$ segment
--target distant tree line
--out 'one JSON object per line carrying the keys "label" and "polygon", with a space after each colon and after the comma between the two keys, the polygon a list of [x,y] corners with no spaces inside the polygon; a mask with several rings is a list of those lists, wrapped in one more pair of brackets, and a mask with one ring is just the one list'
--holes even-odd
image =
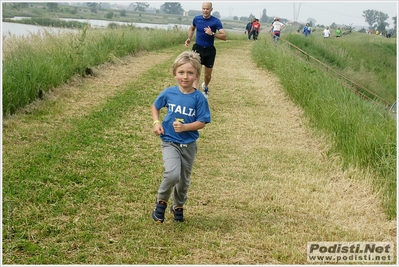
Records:
{"label": "distant tree line", "polygon": [[[365,21],[368,25],[370,30],[382,32],[387,32],[387,28],[390,26],[387,20],[389,18],[388,14],[375,10],[364,10],[362,15],[365,19]],[[161,5],[159,10],[155,12],[159,13],[182,15],[185,11],[179,2],[166,2]],[[74,2],[74,5],[79,6],[86,6],[90,8],[91,12],[96,13],[100,9],[105,10],[110,9],[116,4],[107,2]],[[133,11],[145,12],[149,8],[149,4],[146,2],[134,2],[129,4],[127,9]],[[45,7],[50,11],[55,12],[60,10],[59,5],[68,5],[68,3],[47,2]],[[271,23],[274,18],[267,16],[267,10],[263,9],[262,15],[259,19],[261,23]],[[13,8],[17,9],[21,8],[28,7],[30,3],[26,2],[9,3]],[[244,16],[240,17],[234,16],[232,20],[248,21],[256,17],[252,13],[247,17]],[[194,16],[199,15],[203,12],[200,10],[188,10],[188,16]],[[316,26],[316,19],[308,18],[306,22],[310,24],[312,27]],[[394,27],[392,31],[394,33],[396,32],[397,24],[397,16],[392,18],[394,22]],[[215,11],[211,14],[219,19],[221,16],[220,12]],[[70,9],[65,10],[73,14],[77,12],[77,7]],[[109,11],[106,15],[107,18],[112,18],[114,15],[113,11]],[[126,16],[126,10],[119,10],[121,16]],[[337,28],[338,24],[334,22],[329,26],[332,28]],[[351,28],[351,26],[345,26],[345,28]],[[317,25],[317,26],[324,27],[324,25]]]}
{"label": "distant tree line", "polygon": [[[372,30],[382,32],[387,32],[386,28],[390,26],[389,23],[386,22],[389,17],[388,14],[375,10],[371,10],[369,9],[364,11],[362,16],[365,18],[365,22],[369,25],[369,30]],[[397,26],[396,22],[397,16],[396,16],[392,18],[394,21],[394,30],[392,31],[396,32],[396,26]]]}

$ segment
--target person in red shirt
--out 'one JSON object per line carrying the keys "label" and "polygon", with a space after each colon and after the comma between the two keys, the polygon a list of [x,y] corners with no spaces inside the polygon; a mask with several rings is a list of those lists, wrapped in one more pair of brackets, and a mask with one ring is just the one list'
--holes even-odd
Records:
{"label": "person in red shirt", "polygon": [[258,39],[259,31],[261,26],[258,19],[254,19],[254,22],[252,23],[252,27],[251,31],[253,36],[253,39],[256,41]]}

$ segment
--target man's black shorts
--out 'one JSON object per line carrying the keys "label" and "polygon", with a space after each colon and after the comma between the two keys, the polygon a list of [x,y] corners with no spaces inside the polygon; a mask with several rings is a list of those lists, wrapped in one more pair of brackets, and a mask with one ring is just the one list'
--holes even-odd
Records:
{"label": "man's black shorts", "polygon": [[201,60],[201,64],[208,68],[212,68],[213,67],[216,55],[216,48],[213,46],[207,47],[203,47],[196,44],[194,44],[192,50],[200,54]]}

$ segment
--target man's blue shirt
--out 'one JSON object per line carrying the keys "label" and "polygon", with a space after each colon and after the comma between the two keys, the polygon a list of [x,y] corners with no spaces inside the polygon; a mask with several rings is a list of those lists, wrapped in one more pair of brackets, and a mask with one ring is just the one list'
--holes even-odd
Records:
{"label": "man's blue shirt", "polygon": [[213,16],[208,17],[210,18],[205,19],[202,14],[197,16],[193,18],[193,26],[195,26],[197,30],[196,33],[196,44],[203,47],[209,47],[214,45],[214,36],[206,34],[204,30],[206,28],[209,26],[214,33],[218,30],[224,29],[223,28],[221,21],[217,18]]}

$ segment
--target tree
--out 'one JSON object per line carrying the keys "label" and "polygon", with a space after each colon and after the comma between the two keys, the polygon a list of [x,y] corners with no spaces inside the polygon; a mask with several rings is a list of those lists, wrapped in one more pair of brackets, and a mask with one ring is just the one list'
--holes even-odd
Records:
{"label": "tree", "polygon": [[165,2],[161,7],[161,11],[162,9],[164,13],[169,14],[177,14],[179,15],[183,13],[184,11],[184,9],[182,8],[180,3],[176,2]]}
{"label": "tree", "polygon": [[313,18],[308,18],[307,20],[307,24],[308,22],[312,28],[313,27],[316,25],[316,20]]}
{"label": "tree", "polygon": [[345,25],[341,28],[343,29],[351,31],[353,30],[353,23],[349,25]]}
{"label": "tree", "polygon": [[263,13],[260,19],[261,22],[268,22],[268,16],[266,14],[266,9],[263,9]]}
{"label": "tree", "polygon": [[389,16],[385,13],[375,10],[369,10],[371,9],[363,11],[363,17],[365,18],[365,22],[368,23],[369,27],[369,29],[372,29],[380,31],[385,31],[386,29],[389,25],[386,21],[387,20]]}
{"label": "tree", "polygon": [[54,11],[58,9],[58,3],[48,3],[46,4],[47,8],[51,11]]}
{"label": "tree", "polygon": [[[17,9],[19,12],[20,8],[28,8],[29,6],[29,4],[27,3],[20,3],[16,2],[18,3],[8,3],[12,6],[10,7]],[[6,3],[3,4],[6,5]]]}
{"label": "tree", "polygon": [[386,27],[389,27],[389,23],[388,23],[385,21],[389,18],[388,14],[381,12],[378,13],[378,17],[377,24],[378,24],[377,29],[378,30],[381,32],[386,32]]}
{"label": "tree", "polygon": [[112,11],[109,11],[105,16],[106,18],[111,19],[113,18],[114,14]]}
{"label": "tree", "polygon": [[103,2],[101,6],[102,6],[102,9],[111,9],[111,4],[107,2]]}
{"label": "tree", "polygon": [[370,30],[371,29],[373,28],[373,24],[377,21],[377,12],[376,10],[372,10],[368,9],[368,10],[363,11],[363,15],[361,15],[365,18],[365,22],[369,25]]}
{"label": "tree", "polygon": [[96,13],[97,13],[97,9],[99,6],[99,4],[95,2],[89,2],[88,1],[87,6],[91,8],[91,12]]}
{"label": "tree", "polygon": [[364,27],[361,29],[357,31],[360,33],[366,33],[367,32],[365,28]]}
{"label": "tree", "polygon": [[211,14],[215,17],[220,19],[221,16],[219,12],[217,11],[215,12],[214,12]]}
{"label": "tree", "polygon": [[75,7],[69,12],[72,14],[77,14],[78,10],[78,9],[79,8]]}
{"label": "tree", "polygon": [[145,12],[145,11],[149,6],[149,4],[145,2],[136,2],[136,7],[135,5],[134,11],[136,11]]}
{"label": "tree", "polygon": [[233,20],[237,21],[239,19],[237,18],[239,17],[235,16],[234,15]]}

